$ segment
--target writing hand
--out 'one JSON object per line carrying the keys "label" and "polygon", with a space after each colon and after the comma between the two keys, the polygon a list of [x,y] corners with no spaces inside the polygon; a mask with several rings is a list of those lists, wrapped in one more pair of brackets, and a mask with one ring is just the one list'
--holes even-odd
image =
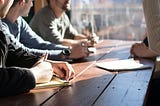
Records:
{"label": "writing hand", "polygon": [[49,82],[51,79],[53,75],[53,68],[51,63],[49,62],[47,62],[47,60],[48,54],[45,54],[41,56],[40,60],[36,63],[35,63],[31,69],[31,71],[33,74],[35,78],[36,82],[36,83],[40,83]]}
{"label": "writing hand", "polygon": [[65,78],[68,82],[69,80],[69,79],[73,78],[75,74],[75,72],[71,65],[67,62],[54,61],[48,60],[47,61],[51,63],[55,74],[59,77],[61,78]]}

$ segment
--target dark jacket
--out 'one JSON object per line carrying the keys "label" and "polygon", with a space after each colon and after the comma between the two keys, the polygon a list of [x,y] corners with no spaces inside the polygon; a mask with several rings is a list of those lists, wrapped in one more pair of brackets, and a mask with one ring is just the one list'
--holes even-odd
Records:
{"label": "dark jacket", "polygon": [[38,57],[27,52],[23,50],[22,49],[15,46],[10,41],[10,39],[5,36],[1,30],[0,32],[0,96],[5,96],[14,95],[27,92],[31,89],[35,87],[35,79],[33,75],[29,70],[28,68],[30,68],[34,63],[38,61],[39,57]]}

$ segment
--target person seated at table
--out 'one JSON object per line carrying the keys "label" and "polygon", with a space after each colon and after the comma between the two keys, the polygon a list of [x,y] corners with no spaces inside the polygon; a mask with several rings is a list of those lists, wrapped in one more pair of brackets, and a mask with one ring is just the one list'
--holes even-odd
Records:
{"label": "person seated at table", "polygon": [[57,44],[67,45],[71,45],[74,43],[79,41],[80,40],[85,39],[87,40],[89,45],[92,46],[94,46],[98,41],[98,35],[97,37],[95,33],[92,33],[87,36],[86,36],[82,34],[78,34],[78,32],[73,28],[72,24],[71,24],[69,19],[65,12],[69,10],[70,10],[71,0],[47,0],[48,5],[40,10],[40,11],[35,14],[31,20],[29,25],[30,25],[33,30],[42,37],[46,40],[53,42]]}
{"label": "person seated at table", "polygon": [[41,57],[39,57],[28,52],[18,47],[13,43],[12,42],[10,38],[3,33],[3,29],[1,28],[2,24],[1,18],[5,17],[5,16],[8,11],[8,10],[13,2],[13,0],[0,0],[0,97],[6,96],[17,95],[17,94],[29,92],[30,90],[34,88],[36,83],[42,83],[47,82],[51,79],[53,74],[55,74],[60,77],[63,78],[63,77],[67,80],[74,77],[74,73],[75,73],[72,67],[69,63],[65,62],[59,62],[48,60],[46,59],[48,55],[44,55]]}
{"label": "person seated at table", "polygon": [[[154,58],[160,55],[160,21],[160,0],[143,0],[143,7],[144,13],[147,29],[146,35],[146,39],[148,42],[148,48],[146,44],[144,43],[138,43],[134,44],[131,48],[131,54],[132,54],[139,57],[148,58]],[[149,93],[147,96],[148,97],[146,102],[145,106],[160,106],[160,100],[159,102],[160,94],[159,90],[160,88],[160,82],[159,71],[156,71],[153,75],[150,86]]]}
{"label": "person seated at table", "polygon": [[[152,5],[156,5],[155,7],[156,8],[149,9],[148,4],[146,6],[145,2],[149,2],[147,0],[143,0],[143,6],[144,12],[147,28],[147,30],[145,34],[146,38],[144,39],[142,43],[136,43],[132,45],[130,50],[131,54],[132,54],[137,57],[150,58],[154,58],[160,55],[160,41],[159,43],[160,38],[159,34],[160,34],[159,28],[160,26],[158,22],[159,22],[160,18],[157,14],[160,14],[158,9],[159,9],[159,6],[157,6],[158,5],[160,4],[156,3],[158,4],[154,4]],[[155,1],[158,2],[158,0]],[[153,12],[154,11],[156,12]]]}
{"label": "person seated at table", "polygon": [[6,35],[10,36],[10,37],[14,43],[26,50],[31,52],[37,55],[41,55],[44,53],[48,53],[49,55],[49,59],[56,60],[66,60],[66,57],[68,60],[68,58],[72,60],[73,59],[78,59],[87,57],[89,55],[87,41],[83,41],[76,43],[72,44],[70,48],[69,48],[66,46],[58,45],[44,40],[32,30],[28,24],[21,16],[27,16],[31,7],[32,7],[32,0],[14,0],[13,4],[8,13],[6,17],[6,18],[3,19],[3,24],[2,28],[6,34]]}

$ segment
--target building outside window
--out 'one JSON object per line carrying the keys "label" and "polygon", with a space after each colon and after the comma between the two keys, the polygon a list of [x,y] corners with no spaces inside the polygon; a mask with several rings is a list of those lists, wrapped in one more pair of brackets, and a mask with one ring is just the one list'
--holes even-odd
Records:
{"label": "building outside window", "polygon": [[143,36],[146,29],[145,22],[141,0],[72,0],[71,8],[71,21],[74,27],[80,32],[86,34],[91,32],[95,32],[101,39],[111,39],[130,40],[141,40],[144,38]]}

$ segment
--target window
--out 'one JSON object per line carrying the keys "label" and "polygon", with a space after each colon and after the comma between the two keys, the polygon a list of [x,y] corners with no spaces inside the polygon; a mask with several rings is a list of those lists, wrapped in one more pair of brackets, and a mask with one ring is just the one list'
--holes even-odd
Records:
{"label": "window", "polygon": [[80,32],[84,34],[87,34],[91,32],[95,32],[102,39],[111,39],[130,40],[142,40],[146,28],[142,5],[142,4],[141,0],[72,0],[71,19],[71,21],[74,27]]}

